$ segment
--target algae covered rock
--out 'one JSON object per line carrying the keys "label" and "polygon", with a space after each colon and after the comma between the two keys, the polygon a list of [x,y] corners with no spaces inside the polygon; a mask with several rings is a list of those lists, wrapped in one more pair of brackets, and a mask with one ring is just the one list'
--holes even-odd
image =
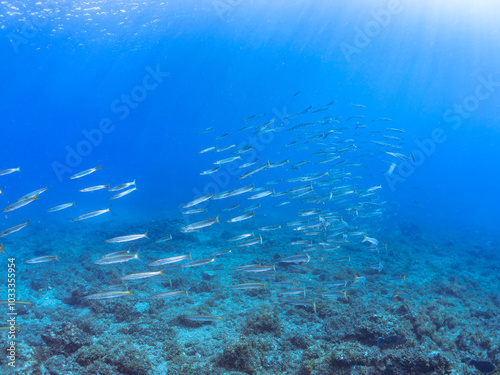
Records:
{"label": "algae covered rock", "polygon": [[51,350],[52,353],[57,354],[61,353],[67,355],[75,352],[83,346],[92,344],[91,343],[90,337],[72,323],[54,323],[47,327],[42,335],[41,334],[42,339]]}
{"label": "algae covered rock", "polygon": [[217,360],[217,365],[226,369],[240,371],[251,374],[257,373],[260,366],[259,354],[252,340],[241,340],[227,346]]}

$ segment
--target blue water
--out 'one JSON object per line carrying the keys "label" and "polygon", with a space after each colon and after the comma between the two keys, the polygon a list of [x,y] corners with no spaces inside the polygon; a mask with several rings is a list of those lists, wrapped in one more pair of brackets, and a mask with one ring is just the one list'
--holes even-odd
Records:
{"label": "blue water", "polygon": [[[29,220],[30,226],[1,239],[6,252],[19,262],[18,299],[37,301],[50,291],[59,302],[76,287],[83,295],[100,292],[99,285],[83,276],[86,272],[108,286],[116,282],[116,276],[148,269],[142,263],[103,270],[90,263],[107,253],[128,247],[105,244],[104,240],[127,234],[149,232],[150,241],[133,242],[146,261],[191,251],[198,260],[211,251],[228,249],[227,238],[251,231],[264,237],[263,246],[240,252],[213,267],[218,285],[194,304],[208,315],[225,315],[222,306],[213,314],[205,305],[211,294],[221,293],[222,287],[237,280],[227,279],[228,268],[247,263],[281,264],[274,253],[292,255],[296,250],[285,244],[299,238],[284,223],[305,219],[297,216],[297,210],[318,208],[343,217],[350,227],[346,231],[363,231],[387,244],[392,253],[358,253],[358,263],[343,270],[339,277],[351,283],[356,275],[383,259],[386,275],[373,274],[358,300],[370,304],[370,293],[390,294],[383,281],[396,273],[412,273],[415,294],[425,298],[425,290],[439,278],[439,270],[471,272],[478,283],[498,271],[498,258],[492,257],[489,273],[482,264],[471,270],[448,263],[451,258],[464,265],[498,251],[498,166],[500,75],[498,4],[487,0],[476,2],[389,1],[325,2],[216,0],[193,2],[53,2],[29,3],[14,1],[0,3],[1,98],[0,102],[2,145],[0,149],[0,170],[19,167],[21,171],[0,177],[0,205],[7,206],[26,193],[48,186],[35,202],[2,216],[0,231]],[[344,203],[327,202],[317,205],[293,199],[283,207],[272,206],[286,197],[245,200],[251,193],[194,206],[208,209],[199,215],[182,215],[181,206],[198,197],[250,185],[266,187],[266,182],[318,173],[334,168],[313,154],[335,140],[338,148],[355,144],[357,150],[338,154],[349,165],[337,168],[351,177],[316,189],[316,194],[328,194],[331,188],[347,184],[357,191]],[[500,351],[471,343],[468,355],[463,347],[452,349],[433,337],[434,349],[449,357],[454,370],[465,374],[460,358],[500,359]],[[199,175],[232,152],[196,154],[206,147],[251,144],[255,150],[210,176]],[[136,179],[138,189],[125,197],[110,202],[107,190],[83,194],[77,190],[102,183],[114,186]],[[359,209],[361,216],[380,207],[380,213],[363,219],[349,214],[347,208],[359,207],[362,190],[381,185],[372,200],[379,206]],[[179,228],[220,214],[221,223],[187,236]],[[202,269],[176,274],[180,287],[196,289],[202,278]],[[425,370],[378,370],[360,360],[338,367],[347,373],[357,373],[356,365],[381,373],[418,373]],[[286,166],[265,170],[241,181],[237,177],[259,164],[290,159]],[[254,218],[235,225],[224,222],[240,214],[239,209],[261,202]],[[258,126],[274,118],[276,131],[260,136],[239,129],[248,124]],[[155,358],[152,373],[181,373],[180,367]],[[58,254],[62,261],[27,267],[23,262],[34,257]],[[33,367],[23,367],[32,357],[21,353],[14,370],[1,361],[4,370],[36,373]],[[367,248],[360,238],[342,243],[340,256]],[[110,206],[112,213],[80,222],[71,222],[76,216]],[[35,360],[63,373],[54,351]],[[234,310],[239,302],[231,301],[227,308],[236,323],[225,331],[234,336],[241,324]],[[90,314],[88,302],[65,306],[73,315]],[[49,346],[47,340],[23,337],[17,339],[27,347]],[[488,279],[484,292],[494,304],[498,279]],[[73,181],[70,175],[101,165],[103,170]],[[433,267],[415,266],[416,254],[432,263],[435,257],[444,257]],[[238,316],[243,320],[269,298],[256,293],[259,302]],[[271,360],[283,364],[283,373],[296,373],[298,362],[288,368],[286,356]],[[268,186],[282,192],[307,183],[281,183]],[[50,207],[75,201],[77,205],[56,213],[45,213]],[[38,330],[33,311],[18,324]],[[30,281],[34,277],[46,278],[50,284],[36,291]],[[297,149],[310,137],[329,130],[334,133]],[[260,232],[257,228],[269,225],[282,225],[281,232]],[[196,363],[217,363],[217,349]],[[311,373],[325,374],[335,370],[316,363]],[[308,159],[312,162],[298,170],[287,170],[291,164]],[[320,314],[311,329],[321,331],[326,318]],[[259,156],[260,162],[244,170],[236,167]],[[255,373],[276,373],[277,367],[262,365]],[[177,300],[172,316],[190,310]],[[317,123],[300,131],[286,131],[303,122]],[[284,118],[311,105],[313,110],[292,119]],[[97,311],[94,319],[105,326],[110,318]],[[157,239],[172,234],[173,240],[166,245],[154,244]],[[177,325],[178,335],[189,335],[190,326]],[[375,144],[372,140],[400,145],[398,150]],[[47,320],[60,306],[44,306]],[[215,366],[210,373],[232,372],[228,367]],[[146,300],[148,289],[141,284],[139,301]],[[239,202],[242,208],[226,212],[221,209]],[[60,276],[74,274],[73,283],[62,282]],[[339,119],[324,126],[318,122],[333,116]],[[473,284],[451,297],[460,300]],[[426,309],[414,296],[413,309]],[[326,112],[310,113],[335,101]],[[403,153],[405,162],[384,151]],[[388,328],[379,335],[402,334]],[[254,115],[265,115],[245,123],[240,121]],[[382,312],[397,317],[387,304]],[[344,332],[341,341],[357,341]],[[66,363],[74,363],[75,353],[66,356]],[[409,337],[416,347],[423,338]],[[327,257],[319,267],[329,269]],[[112,373],[135,373],[115,368]],[[211,126],[211,133],[196,134]],[[79,366],[72,373],[87,373]],[[399,142],[381,135],[401,137]],[[297,139],[294,147],[281,147]],[[226,139],[212,141],[227,132]],[[393,161],[394,172],[386,173]],[[280,316],[283,325],[290,317]],[[319,282],[317,273],[309,279]],[[392,121],[372,121],[389,117]]]}

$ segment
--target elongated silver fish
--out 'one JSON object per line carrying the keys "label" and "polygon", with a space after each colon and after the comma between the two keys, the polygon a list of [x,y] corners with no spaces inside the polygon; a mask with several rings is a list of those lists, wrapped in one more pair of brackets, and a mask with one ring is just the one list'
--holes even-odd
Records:
{"label": "elongated silver fish", "polygon": [[154,241],[157,243],[161,243],[169,241],[173,240],[172,239],[172,235],[170,234],[167,236],[163,237],[158,240]]}
{"label": "elongated silver fish", "polygon": [[285,263],[293,263],[298,264],[303,263],[307,263],[310,261],[311,257],[307,254],[296,254],[298,255],[294,255],[286,257],[280,260],[280,262]]}
{"label": "elongated silver fish", "polygon": [[261,207],[260,203],[253,205],[245,208],[239,211],[242,212],[252,212]]}
{"label": "elongated silver fish", "polygon": [[81,215],[71,221],[79,221],[87,219],[101,215],[108,212],[112,212],[111,211],[109,206],[107,209],[102,210],[98,210],[88,213]]}
{"label": "elongated silver fish", "polygon": [[27,198],[23,200],[17,201],[3,209],[1,212],[10,212],[22,207],[38,199],[38,198],[39,197],[35,196],[31,198]]}
{"label": "elongated silver fish", "polygon": [[[405,131],[401,129],[393,128],[387,128],[388,131],[392,131],[400,133],[405,133]],[[391,120],[389,119],[382,119],[385,120]],[[381,118],[380,120],[382,120]]]}
{"label": "elongated silver fish", "polygon": [[227,190],[229,191],[226,191],[216,194],[211,198],[214,200],[218,200],[230,197],[231,195],[232,190]]}
{"label": "elongated silver fish", "polygon": [[82,189],[79,190],[79,192],[91,192],[100,190],[105,189],[110,187],[110,185],[108,184],[104,185],[98,185]]}
{"label": "elongated silver fish", "polygon": [[112,192],[123,190],[131,186],[136,186],[136,181],[135,179],[131,182],[121,184],[109,189],[109,190],[107,191]]}
{"label": "elongated silver fish", "polygon": [[181,214],[186,215],[196,214],[204,212],[208,211],[207,210],[207,208],[199,208],[197,209],[193,209],[186,211],[181,212]]}
{"label": "elongated silver fish", "polygon": [[249,185],[244,187],[236,189],[235,189],[230,192],[230,196],[234,196],[242,194],[248,192],[252,191],[254,189],[255,185]]}
{"label": "elongated silver fish", "polygon": [[112,200],[120,198],[127,195],[136,190],[136,187],[133,187],[133,188],[126,190],[113,196],[109,198],[108,199],[108,200]]}
{"label": "elongated silver fish", "polygon": [[262,244],[262,238],[260,235],[259,237],[255,237],[247,240],[240,243],[236,244],[236,247],[246,247],[258,244]]}
{"label": "elongated silver fish", "polygon": [[222,148],[217,148],[213,151],[214,153],[223,152],[236,146],[237,145],[233,144]]}
{"label": "elongated silver fish", "polygon": [[157,276],[163,275],[163,271],[161,270],[159,271],[145,272],[135,273],[127,275],[124,276],[120,278],[123,281],[139,280],[142,279],[151,278]]}
{"label": "elongated silver fish", "polygon": [[17,200],[17,202],[27,199],[32,198],[36,196],[38,196],[44,192],[48,190],[48,187],[43,187],[45,188],[38,189],[30,193],[26,194]]}
{"label": "elongated silver fish", "polygon": [[221,168],[220,164],[219,166],[212,168],[208,170],[206,170],[200,173],[200,175],[208,175],[214,173],[215,173],[221,169]]}
{"label": "elongated silver fish", "polygon": [[56,255],[52,256],[44,256],[38,257],[28,260],[27,260],[23,263],[28,264],[35,264],[48,262],[56,260],[59,261],[58,256]]}
{"label": "elongated silver fish", "polygon": [[25,223],[20,224],[0,232],[0,237],[4,237],[10,234],[18,231],[29,225],[29,222],[25,222]]}
{"label": "elongated silver fish", "polygon": [[104,242],[113,243],[120,243],[132,241],[144,238],[148,238],[147,236],[147,232],[143,234],[135,234],[123,236],[115,237],[107,240]]}
{"label": "elongated silver fish", "polygon": [[91,300],[95,300],[110,299],[122,297],[126,296],[131,295],[131,291],[108,291],[110,292],[106,292],[94,294],[87,296],[84,298]]}
{"label": "elongated silver fish", "polygon": [[46,211],[47,212],[54,212],[62,210],[70,207],[75,205],[75,202],[71,202],[73,203],[67,203],[63,204],[53,207]]}
{"label": "elongated silver fish", "polygon": [[247,198],[249,200],[258,199],[269,196],[273,194],[274,194],[274,190],[270,191],[263,191],[253,195]]}
{"label": "elongated silver fish", "polygon": [[238,168],[242,168],[240,169],[246,168],[253,165],[257,163],[260,159],[258,156],[257,158],[252,161],[245,163],[239,166]]}
{"label": "elongated silver fish", "polygon": [[223,139],[229,135],[229,133],[225,133],[212,139],[214,141]]}
{"label": "elongated silver fish", "polygon": [[255,213],[253,212],[245,214],[233,218],[226,221],[226,222],[231,223],[237,222],[249,219],[255,216]]}
{"label": "elongated silver fish", "polygon": [[196,133],[198,135],[205,134],[215,129],[213,128],[215,127],[209,127],[205,129]]}
{"label": "elongated silver fish", "polygon": [[184,232],[196,231],[203,228],[210,226],[216,223],[219,223],[219,219],[217,214],[216,218],[202,221],[196,223],[190,224],[181,228],[180,230]]}
{"label": "elongated silver fish", "polygon": [[275,271],[275,267],[274,265],[270,266],[264,266],[256,265],[258,266],[253,266],[242,269],[241,271],[249,273],[257,273],[271,271],[271,270]]}
{"label": "elongated silver fish", "polygon": [[229,157],[215,162],[212,164],[220,165],[224,164],[229,163],[236,160],[241,159],[241,156],[240,155],[233,157]]}
{"label": "elongated silver fish", "polygon": [[229,239],[226,241],[231,242],[239,241],[241,240],[249,237],[254,235],[253,231],[252,233],[248,233],[236,236]]}
{"label": "elongated silver fish", "polygon": [[181,207],[184,209],[191,207],[206,201],[212,198],[213,196],[213,194],[209,194],[202,196],[188,203]]}
{"label": "elongated silver fish", "polygon": [[190,268],[204,265],[215,262],[215,256],[214,258],[206,259],[195,260],[184,264],[180,265],[180,267],[185,268]]}
{"label": "elongated silver fish", "polygon": [[134,259],[139,259],[138,252],[138,251],[134,254],[125,253],[108,256],[106,256],[91,263],[94,263],[92,264],[104,265],[122,263],[130,261]]}
{"label": "elongated silver fish", "polygon": [[253,149],[253,146],[248,145],[239,148],[231,152],[231,154],[241,154],[249,151]]}
{"label": "elongated silver fish", "polygon": [[20,172],[20,167],[16,168],[12,168],[0,171],[0,176],[6,175],[9,174],[16,172]]}
{"label": "elongated silver fish", "polygon": [[238,179],[243,179],[248,177],[252,175],[269,167],[269,162],[268,162],[250,170],[244,173],[240,176],[239,175]]}
{"label": "elongated silver fish", "polygon": [[202,154],[207,152],[215,150],[218,147],[216,146],[212,146],[207,148],[206,148],[198,152],[198,154]]}
{"label": "elongated silver fish", "polygon": [[234,285],[230,287],[231,289],[236,290],[240,290],[259,289],[266,288],[266,287],[265,283],[244,283],[242,284]]}
{"label": "elongated silver fish", "polygon": [[409,159],[409,157],[405,155],[400,153],[386,152],[388,154],[399,159],[405,161],[403,160]]}
{"label": "elongated silver fish", "polygon": [[146,265],[151,266],[159,266],[169,264],[177,263],[188,259],[192,260],[191,253],[190,253],[186,255],[180,255],[167,258],[160,259],[149,263]]}
{"label": "elongated silver fish", "polygon": [[274,225],[272,226],[266,226],[258,228],[259,230],[264,231],[272,231],[276,230],[281,229],[281,225]]}
{"label": "elongated silver fish", "polygon": [[101,166],[99,166],[94,168],[88,169],[87,170],[74,174],[76,175],[71,176],[70,179],[75,179],[83,177],[88,175],[98,170],[102,169]]}

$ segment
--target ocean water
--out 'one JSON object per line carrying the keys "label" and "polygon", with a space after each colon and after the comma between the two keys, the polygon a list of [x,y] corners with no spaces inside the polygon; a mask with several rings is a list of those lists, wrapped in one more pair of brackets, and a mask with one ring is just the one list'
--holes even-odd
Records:
{"label": "ocean water", "polygon": [[[0,225],[0,256],[1,374],[315,374],[473,374],[490,372],[500,361],[499,235],[498,230],[500,55],[499,7],[495,1],[413,1],[405,0],[339,2],[213,0],[165,2],[0,1],[1,100],[0,199],[2,214]],[[130,185],[114,192],[108,190],[126,182]],[[52,208],[75,202],[62,210],[46,212]],[[97,185],[96,192],[79,191]],[[163,265],[149,264],[163,258]]]}

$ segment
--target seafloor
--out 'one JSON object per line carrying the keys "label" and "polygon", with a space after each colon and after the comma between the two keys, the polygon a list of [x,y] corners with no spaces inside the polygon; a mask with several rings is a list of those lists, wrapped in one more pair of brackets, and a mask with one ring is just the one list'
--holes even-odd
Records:
{"label": "seafloor", "polygon": [[[33,225],[31,235],[20,233],[5,243],[4,265],[15,254],[17,266],[17,299],[32,302],[33,306],[17,305],[17,325],[22,328],[17,334],[15,368],[9,366],[6,356],[0,356],[1,373],[22,375],[39,374],[183,374],[252,374],[476,374],[481,373],[467,364],[472,358],[500,363],[500,302],[499,243],[465,231],[453,233],[420,228],[417,223],[394,220],[379,228],[375,235],[388,246],[379,252],[368,251],[364,243],[353,241],[332,252],[331,259],[349,254],[351,262],[337,264],[314,258],[302,268],[278,262],[282,257],[297,252],[286,244],[294,239],[294,232],[287,228],[266,233],[264,244],[241,249],[233,248],[233,253],[217,257],[216,262],[201,267],[166,271],[165,277],[129,282],[130,296],[113,300],[87,301],[84,296],[102,291],[107,286],[120,283],[120,275],[147,270],[148,261],[173,255],[191,253],[194,259],[207,258],[209,253],[230,248],[225,240],[236,234],[216,225],[199,234],[178,233],[179,221],[154,221],[124,224],[109,227],[82,226],[79,237],[70,229]],[[134,245],[132,250],[139,249],[141,260],[114,266],[97,266],[91,262],[110,250],[101,240],[125,233],[142,233],[147,230],[152,239],[172,232],[175,238],[163,245],[146,239]],[[245,282],[260,282],[231,269],[242,264],[276,264],[276,271],[265,277],[266,290],[232,291],[229,286]],[[307,297],[316,302],[317,313],[309,306],[296,306],[280,303],[278,295],[284,288],[274,281],[293,281],[298,288],[305,285]],[[322,298],[317,291],[333,280],[347,280],[347,299]],[[169,300],[150,300],[149,295],[168,290],[189,291],[191,295]],[[222,316],[224,320],[211,323],[195,323],[184,319],[185,314]],[[33,265],[23,264],[24,259],[56,253],[61,261]],[[392,335],[404,337],[406,342],[385,347],[377,346],[377,340]],[[353,283],[356,275],[366,277],[366,283]],[[381,272],[369,267],[382,261]],[[391,280],[406,274],[406,282]],[[405,297],[390,298],[398,291]],[[7,313],[6,305],[0,305],[1,311]],[[7,288],[2,284],[2,300]],[[1,344],[7,349],[6,336]],[[239,224],[243,234],[246,224]]]}

